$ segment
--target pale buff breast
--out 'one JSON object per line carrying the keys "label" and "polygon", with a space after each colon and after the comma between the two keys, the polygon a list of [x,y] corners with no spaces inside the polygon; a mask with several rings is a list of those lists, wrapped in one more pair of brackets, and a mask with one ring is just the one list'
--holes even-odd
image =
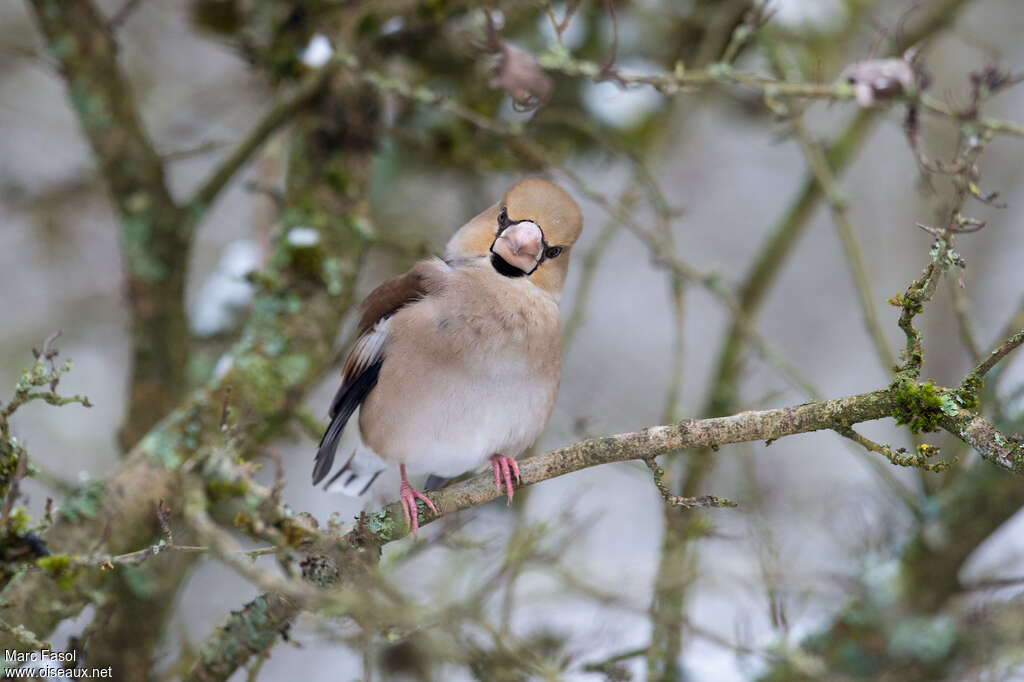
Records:
{"label": "pale buff breast", "polygon": [[536,440],[550,416],[558,390],[560,367],[560,322],[556,300],[526,280],[501,277],[483,260],[480,266],[461,267],[454,271],[442,292],[399,310],[389,322],[389,339],[378,382],[362,406],[359,425],[364,442],[385,460],[406,464],[410,471],[452,476],[477,467],[493,453],[516,457]]}

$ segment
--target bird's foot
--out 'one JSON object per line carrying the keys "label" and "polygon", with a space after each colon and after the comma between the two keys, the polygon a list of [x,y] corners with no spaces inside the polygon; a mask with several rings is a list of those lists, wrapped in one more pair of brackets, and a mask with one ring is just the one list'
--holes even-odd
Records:
{"label": "bird's foot", "polygon": [[413,534],[417,534],[419,526],[418,516],[419,512],[417,500],[422,500],[428,508],[437,514],[437,509],[427,495],[412,488],[406,479],[404,467],[402,465],[402,479],[400,487],[400,499],[403,509],[407,525],[411,526]]}
{"label": "bird's foot", "polygon": [[499,454],[493,454],[491,458],[494,474],[495,486],[499,494],[505,492],[507,496],[508,504],[510,506],[513,498],[513,485],[512,478],[514,474],[516,485],[520,482],[520,473],[516,460]]}

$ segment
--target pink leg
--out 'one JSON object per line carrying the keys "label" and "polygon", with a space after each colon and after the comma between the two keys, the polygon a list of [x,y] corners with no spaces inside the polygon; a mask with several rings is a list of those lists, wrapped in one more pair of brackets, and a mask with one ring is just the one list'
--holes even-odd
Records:
{"label": "pink leg", "polygon": [[520,481],[520,473],[516,460],[499,454],[494,454],[491,457],[495,480],[495,486],[499,493],[503,492],[502,487],[504,482],[504,491],[507,496],[509,506],[513,498],[513,485],[512,480],[513,474],[517,485]]}
{"label": "pink leg", "polygon": [[419,512],[417,504],[417,499],[422,500],[428,508],[437,514],[437,510],[431,500],[424,494],[412,488],[407,480],[405,464],[400,465],[401,482],[400,489],[400,499],[407,524],[411,526],[413,534],[417,534],[419,526],[418,518]]}

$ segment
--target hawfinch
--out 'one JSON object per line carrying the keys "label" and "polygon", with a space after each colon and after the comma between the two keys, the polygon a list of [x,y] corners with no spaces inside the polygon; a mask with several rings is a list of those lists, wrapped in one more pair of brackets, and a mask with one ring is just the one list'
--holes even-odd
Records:
{"label": "hawfinch", "polygon": [[520,480],[516,458],[537,439],[553,410],[560,379],[560,326],[558,301],[567,273],[569,254],[582,229],[582,215],[576,202],[562,188],[532,177],[512,186],[501,200],[460,228],[447,244],[445,257],[421,261],[406,273],[381,283],[361,304],[358,337],[343,366],[341,385],[330,407],[330,423],[320,443],[312,475],[314,486],[329,475],[343,428],[358,407],[359,448],[324,487],[356,495],[364,493],[387,461],[400,465],[400,497],[406,517],[414,532],[418,530],[417,498],[436,513],[432,500],[409,485],[406,470],[451,478],[491,460],[497,489],[513,499],[513,478]]}

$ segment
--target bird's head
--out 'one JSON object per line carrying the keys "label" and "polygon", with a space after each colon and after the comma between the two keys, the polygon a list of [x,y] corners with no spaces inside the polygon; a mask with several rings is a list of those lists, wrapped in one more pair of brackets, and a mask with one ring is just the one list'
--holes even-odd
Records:
{"label": "bird's head", "polygon": [[450,240],[447,250],[448,258],[454,258],[487,254],[496,271],[507,277],[526,277],[537,286],[556,296],[560,293],[566,277],[570,250],[582,230],[582,215],[578,206],[569,194],[555,185],[539,178],[527,178],[511,187],[499,203],[486,210],[464,226]]}

